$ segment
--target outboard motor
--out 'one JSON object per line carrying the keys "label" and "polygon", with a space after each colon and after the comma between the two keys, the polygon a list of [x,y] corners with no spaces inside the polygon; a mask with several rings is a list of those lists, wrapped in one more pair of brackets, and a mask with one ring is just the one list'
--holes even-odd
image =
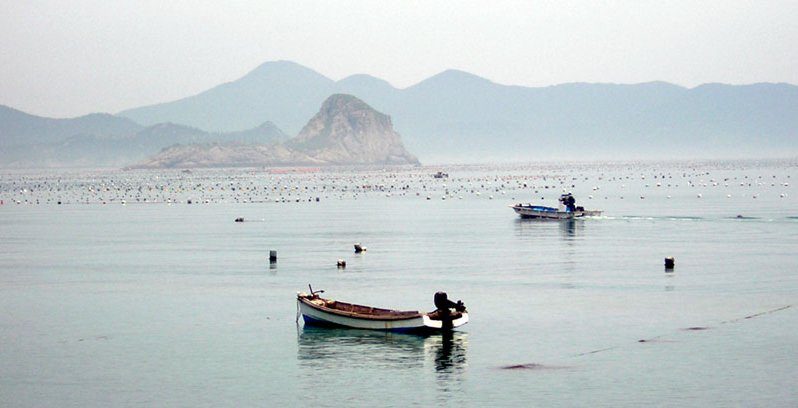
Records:
{"label": "outboard motor", "polygon": [[435,293],[434,298],[434,303],[437,310],[442,311],[448,311],[448,309],[454,308],[458,312],[464,312],[466,309],[464,304],[460,299],[455,303],[448,299],[446,292],[439,291]]}
{"label": "outboard motor", "polygon": [[436,307],[436,312],[442,322],[442,328],[444,332],[451,332],[453,325],[452,320],[453,322],[454,317],[450,309],[453,308],[458,312],[464,312],[466,309],[462,301],[458,300],[457,303],[451,301],[445,292],[440,291],[435,293],[434,298],[434,303]]}

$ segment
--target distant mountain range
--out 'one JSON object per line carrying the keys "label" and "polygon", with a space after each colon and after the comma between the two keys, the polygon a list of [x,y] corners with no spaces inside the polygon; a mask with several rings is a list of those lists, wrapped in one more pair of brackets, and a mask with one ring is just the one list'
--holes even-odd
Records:
{"label": "distant mountain range", "polygon": [[577,83],[538,88],[500,85],[464,72],[450,69],[406,89],[396,89],[383,80],[366,75],[355,75],[336,82],[295,63],[281,61],[265,63],[240,79],[178,101],[125,111],[118,114],[144,124],[171,121],[216,131],[248,128],[268,118],[289,134],[296,134],[326,97],[336,92],[354,95],[378,110],[390,115],[407,148],[425,161],[539,160],[549,158],[620,157],[708,157],[798,154],[798,87],[787,84],[760,84],[737,86],[718,84],[708,84],[689,89],[662,82],[631,85]]}
{"label": "distant mountain range", "polygon": [[123,111],[116,115],[95,114],[73,119],[47,119],[0,106],[0,166],[79,164],[124,165],[138,162],[173,144],[239,142],[280,143],[297,134],[331,94],[350,94],[389,116],[406,149],[427,163],[442,162],[530,161],[551,159],[622,158],[755,157],[798,155],[798,87],[788,84],[768,84],[738,85],[708,84],[689,89],[662,82],[631,85],[577,83],[536,88],[501,85],[461,71],[448,70],[403,90],[395,88],[385,81],[366,75],[354,75],[336,82],[291,61],[266,62],[242,78],[176,101]]}
{"label": "distant mountain range", "polygon": [[35,116],[0,105],[0,167],[122,167],[141,161],[167,147],[178,144],[238,143],[243,144],[273,144],[282,142],[290,138],[269,121],[247,131],[229,132],[209,132],[188,126],[171,123],[161,123],[145,127],[126,118],[105,114],[93,114],[72,119],[52,119]]}

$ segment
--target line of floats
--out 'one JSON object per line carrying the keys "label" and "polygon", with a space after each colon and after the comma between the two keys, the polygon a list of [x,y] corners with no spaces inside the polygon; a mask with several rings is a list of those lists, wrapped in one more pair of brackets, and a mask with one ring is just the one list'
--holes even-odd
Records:
{"label": "line of floats", "polygon": [[302,170],[204,169],[192,171],[169,170],[157,171],[118,171],[103,169],[57,173],[52,172],[0,174],[0,199],[5,204],[166,204],[262,203],[295,203],[329,200],[367,199],[379,196],[392,197],[416,197],[428,200],[515,198],[528,195],[545,200],[566,191],[578,189],[586,200],[660,196],[671,199],[670,191],[690,188],[694,197],[710,196],[711,191],[725,190],[721,194],[729,198],[745,197],[770,199],[788,197],[790,175],[769,173],[757,176],[741,174],[714,174],[701,168],[678,168],[667,173],[655,167],[634,168],[607,165],[598,172],[592,166],[571,164],[567,167],[551,165],[520,167],[462,166],[462,176],[451,177],[448,173],[421,168],[349,169]]}

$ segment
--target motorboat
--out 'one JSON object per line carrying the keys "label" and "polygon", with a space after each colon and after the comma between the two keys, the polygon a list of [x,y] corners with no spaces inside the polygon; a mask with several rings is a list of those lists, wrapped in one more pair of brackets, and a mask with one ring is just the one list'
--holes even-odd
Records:
{"label": "motorboat", "polygon": [[434,297],[436,308],[433,312],[407,311],[381,308],[344,302],[319,296],[324,291],[313,291],[309,284],[310,293],[298,292],[297,296],[298,312],[306,325],[329,327],[343,327],[359,329],[406,332],[440,332],[451,331],[469,322],[469,315],[462,301],[455,302],[449,301],[445,292],[437,292]]}
{"label": "motorboat", "polygon": [[509,206],[518,214],[523,218],[548,219],[560,220],[577,218],[589,216],[598,216],[602,214],[602,210],[587,210],[580,206],[575,206],[575,201],[571,193],[561,194],[559,200],[560,204],[559,208],[536,205],[529,203],[520,203]]}

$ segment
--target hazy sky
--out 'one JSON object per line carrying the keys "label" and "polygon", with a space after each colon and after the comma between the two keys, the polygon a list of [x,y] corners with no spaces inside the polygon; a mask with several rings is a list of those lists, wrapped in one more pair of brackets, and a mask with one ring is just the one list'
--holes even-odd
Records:
{"label": "hazy sky", "polygon": [[431,0],[291,1],[37,0],[0,0],[0,103],[37,115],[68,118],[94,112],[116,112],[129,108],[178,99],[236,79],[266,61],[292,60],[335,80],[363,72],[383,79],[402,89],[449,68],[461,69],[502,84],[542,86],[573,82],[634,83],[661,80],[689,87],[709,82],[731,83],[782,82],[798,84],[798,1],[689,0],[571,1],[441,1]]}

